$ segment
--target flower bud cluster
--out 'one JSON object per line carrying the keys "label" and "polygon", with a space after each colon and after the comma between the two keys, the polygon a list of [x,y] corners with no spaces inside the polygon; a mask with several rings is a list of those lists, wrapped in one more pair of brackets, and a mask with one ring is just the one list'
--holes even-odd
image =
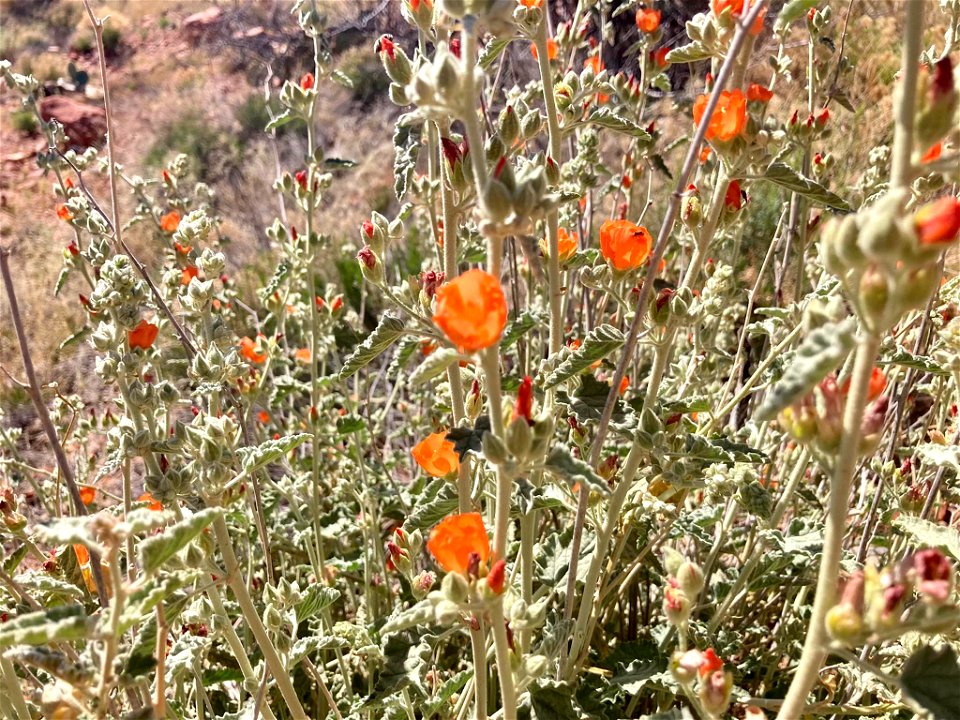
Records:
{"label": "flower bud cluster", "polygon": [[696,682],[695,692],[702,708],[709,718],[721,718],[729,706],[733,684],[733,674],[724,668],[724,663],[711,647],[705,651],[695,649],[675,652],[670,661],[670,671],[676,681],[691,692]]}
{"label": "flower bud cluster", "polygon": [[667,572],[667,586],[664,592],[663,611],[669,623],[677,627],[686,625],[698,597],[704,586],[704,575],[701,567],[692,561],[686,560],[675,550],[669,548],[664,550],[664,565]]}
{"label": "flower bud cluster", "polygon": [[860,318],[872,332],[880,333],[892,327],[906,312],[923,306],[938,285],[940,277],[939,260],[943,251],[955,241],[960,230],[960,201],[948,197],[927,205],[912,214],[906,210],[908,195],[903,189],[888,193],[872,205],[855,214],[831,219],[824,228],[820,248],[821,259],[826,269],[840,278]]}
{"label": "flower bud cluster", "polygon": [[[909,631],[940,632],[956,624],[952,620],[956,614],[955,571],[951,562],[940,549],[928,549],[918,551],[898,565],[881,570],[870,564],[848,577],[841,590],[839,602],[828,611],[826,618],[827,630],[834,639],[849,646],[877,639],[894,637]],[[920,603],[911,603],[914,593],[920,596]]]}

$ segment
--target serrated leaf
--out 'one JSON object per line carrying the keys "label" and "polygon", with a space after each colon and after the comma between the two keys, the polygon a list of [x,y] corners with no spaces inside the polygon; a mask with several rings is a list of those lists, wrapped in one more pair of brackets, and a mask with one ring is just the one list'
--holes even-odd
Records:
{"label": "serrated leaf", "polygon": [[381,629],[382,634],[394,633],[414,627],[419,627],[433,623],[435,615],[433,604],[428,600],[423,600],[408,608],[397,611],[388,619]]}
{"label": "serrated leaf", "polygon": [[398,201],[402,201],[412,180],[416,167],[420,144],[421,125],[411,122],[409,116],[405,115],[399,118],[395,127],[393,138],[395,156],[394,165],[394,190]]}
{"label": "serrated leaf", "polygon": [[673,49],[667,53],[666,59],[670,64],[689,63],[711,58],[712,54],[700,41],[694,41],[685,45]]}
{"label": "serrated leaf", "polygon": [[478,62],[482,69],[489,70],[500,55],[505,51],[509,44],[514,38],[503,38],[495,39],[487,43],[478,55]]}
{"label": "serrated leaf", "polygon": [[123,633],[133,625],[143,622],[150,614],[154,608],[187,584],[194,582],[200,576],[198,572],[165,574],[162,578],[151,578],[133,592],[128,599],[121,617],[119,632]]}
{"label": "serrated leaf", "polygon": [[417,498],[413,509],[404,522],[404,527],[409,529],[425,531],[431,528],[444,518],[457,510],[458,500],[454,490],[450,483],[442,479],[438,479],[431,482],[421,495]]}
{"label": "serrated leaf", "polygon": [[237,452],[244,470],[248,473],[259,468],[276,461],[301,444],[312,438],[311,433],[300,433],[266,441],[254,447],[240,448]]}
{"label": "serrated leaf", "polygon": [[917,517],[901,515],[894,521],[894,525],[914,538],[919,545],[941,549],[953,556],[955,560],[960,561],[960,533],[949,526],[942,526]]}
{"label": "serrated leaf", "polygon": [[290,268],[288,264],[281,261],[277,266],[273,274],[270,279],[259,293],[260,297],[265,299],[271,297],[279,288],[281,283],[285,280],[289,273]]}
{"label": "serrated leaf", "polygon": [[769,457],[761,451],[744,444],[733,442],[723,437],[708,438],[700,435],[688,434],[685,437],[685,452],[688,457],[712,463],[720,462],[732,465],[739,462],[744,463],[763,463],[769,461]]}
{"label": "serrated leaf", "polygon": [[404,321],[397,316],[388,312],[383,315],[377,327],[354,351],[346,360],[338,375],[339,379],[343,380],[348,378],[373,361],[403,335],[405,325]]}
{"label": "serrated leaf", "polygon": [[671,85],[668,73],[661,72],[650,81],[651,86],[665,93],[671,92]]}
{"label": "serrated leaf", "polygon": [[323,161],[323,166],[327,168],[342,169],[348,169],[356,166],[357,162],[352,160],[334,157],[332,158],[325,158]]}
{"label": "serrated leaf", "polygon": [[580,720],[580,712],[575,707],[573,696],[573,687],[566,683],[561,683],[549,680],[542,680],[530,688],[530,695],[533,717],[537,720]]}
{"label": "serrated leaf", "polygon": [[604,495],[608,495],[610,491],[607,483],[593,469],[587,462],[574,457],[566,446],[558,444],[554,446],[548,454],[544,462],[544,469],[569,483],[570,487],[579,483],[584,483],[592,490]]}
{"label": "serrated leaf", "polygon": [[451,429],[447,434],[445,439],[454,443],[454,448],[458,455],[461,462],[463,461],[467,452],[471,450],[477,453],[482,453],[482,439],[484,434],[490,431],[491,427],[489,416],[485,415],[479,415],[476,420],[473,428],[460,427]]}
{"label": "serrated leaf", "polygon": [[159,570],[163,564],[184,548],[194,539],[211,523],[219,516],[221,510],[214,508],[208,508],[199,511],[195,514],[167,528],[161,533],[142,540],[139,547],[140,565],[144,572],[149,575]]}
{"label": "serrated leaf", "polygon": [[795,353],[791,363],[782,376],[769,391],[763,403],[754,415],[758,421],[766,421],[773,419],[779,412],[810,391],[831,372],[837,368],[853,347],[855,343],[856,319],[851,317],[837,323],[829,323],[811,332],[804,340]]}
{"label": "serrated leaf", "polygon": [[[611,389],[610,385],[600,381],[592,374],[580,375],[580,386],[574,392],[572,398],[561,392],[557,392],[557,401],[568,406],[579,422],[584,423],[599,421],[601,417],[606,401]],[[615,402],[614,410],[611,419],[614,424],[623,424],[628,418],[629,408],[619,397]]]}
{"label": "serrated leaf", "polygon": [[361,417],[354,415],[346,415],[337,419],[336,424],[337,434],[341,436],[349,435],[353,433],[363,431],[366,427],[366,423]]}
{"label": "serrated leaf", "polygon": [[458,362],[461,356],[455,348],[439,348],[430,354],[409,376],[409,382],[411,386],[416,387],[442,375],[450,366]]}
{"label": "serrated leaf", "polygon": [[330,74],[330,79],[338,84],[349,89],[354,89],[354,83],[352,79],[342,71],[334,69]]}
{"label": "serrated leaf", "polygon": [[937,649],[927,645],[914,652],[904,664],[900,679],[904,694],[911,700],[925,710],[932,714],[935,720],[955,720],[960,717],[960,662],[954,649],[947,644]]}
{"label": "serrated leaf", "polygon": [[269,121],[264,129],[267,132],[271,131],[288,124],[301,118],[287,109],[280,114]]}
{"label": "serrated leaf", "polygon": [[60,606],[18,616],[0,625],[0,649],[18,645],[42,645],[55,642],[80,640],[88,636],[96,624],[96,619],[87,616],[82,605],[73,604]]}
{"label": "serrated leaf", "polygon": [[69,346],[77,343],[88,335],[91,331],[89,326],[84,326],[70,335],[61,342],[58,346],[58,352],[61,352]]}
{"label": "serrated leaf", "polygon": [[651,136],[644,129],[634,122],[617,114],[612,109],[605,107],[594,109],[587,118],[587,122],[593,124],[618,132],[632,136],[642,141],[648,141],[652,140]]}
{"label": "serrated leaf", "polygon": [[930,357],[922,355],[917,355],[912,353],[902,346],[897,346],[896,350],[890,355],[876,363],[880,366],[897,365],[918,370],[922,372],[943,376],[949,375],[949,371],[945,369],[935,362]]}
{"label": "serrated leaf", "polygon": [[54,290],[54,296],[58,297],[70,273],[70,266],[64,266],[59,273]]}
{"label": "serrated leaf", "polygon": [[295,608],[297,623],[300,624],[312,617],[331,605],[339,599],[341,595],[340,591],[334,588],[317,584],[313,584],[309,588]]}
{"label": "serrated leaf", "polygon": [[805,15],[810,9],[815,8],[818,4],[820,0],[789,0],[780,11],[776,19],[774,26],[774,33],[780,33],[796,20]]}
{"label": "serrated leaf", "polygon": [[762,177],[778,186],[796,193],[815,203],[840,212],[853,212],[851,206],[842,198],[813,180],[806,177],[784,163],[775,162],[768,167]]}
{"label": "serrated leaf", "polygon": [[515,344],[523,335],[539,325],[543,323],[543,317],[537,314],[526,312],[519,317],[509,322],[502,336],[500,344],[501,350],[505,350]]}
{"label": "serrated leaf", "polygon": [[589,368],[593,363],[604,358],[624,344],[625,338],[619,329],[611,325],[605,324],[592,329],[585,337],[580,347],[573,351],[566,349],[560,351],[566,355],[554,371],[545,380],[545,388],[549,389]]}
{"label": "serrated leaf", "polygon": [[447,680],[443,684],[435,694],[424,703],[420,709],[423,718],[432,718],[438,716],[443,717],[442,711],[446,707],[448,707],[454,695],[462,690],[466,683],[474,674],[472,670],[463,670]]}

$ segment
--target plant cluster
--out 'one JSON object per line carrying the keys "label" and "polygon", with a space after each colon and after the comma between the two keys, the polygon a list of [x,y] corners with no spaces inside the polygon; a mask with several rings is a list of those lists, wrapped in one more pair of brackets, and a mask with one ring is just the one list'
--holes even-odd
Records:
{"label": "plant cluster", "polygon": [[[88,321],[63,347],[85,341],[96,351],[95,379],[111,396],[100,406],[49,391],[35,378],[10,270],[17,253],[0,247],[0,265],[28,388],[57,467],[36,467],[18,430],[0,423],[0,589],[0,711],[11,718],[521,718],[780,719],[852,714],[889,719],[960,717],[960,607],[956,589],[960,354],[960,280],[946,278],[945,257],[960,236],[960,74],[950,60],[960,36],[960,1],[939,0],[947,36],[922,49],[930,3],[904,3],[903,61],[895,98],[891,145],[876,148],[854,187],[831,189],[830,139],[841,113],[855,110],[844,89],[852,71],[834,9],[826,0],[789,0],[774,18],[764,0],[715,0],[686,24],[686,44],[667,48],[656,4],[578,0],[572,18],[557,25],[546,0],[401,0],[406,27],[370,42],[389,80],[388,99],[402,109],[394,134],[395,207],[359,221],[355,239],[325,235],[324,200],[348,183],[350,161],[328,156],[317,140],[316,113],[326,82],[343,83],[319,1],[295,0],[292,15],[313,46],[312,71],[283,83],[265,129],[306,133],[306,155],[275,179],[281,214],[267,230],[277,264],[255,296],[241,295],[232,279],[210,187],[191,180],[191,158],[181,154],[155,178],[130,174],[113,158],[110,94],[106,153],[63,151],[63,129],[38,115],[39,82],[1,63],[0,71],[49,142],[37,159],[58,197],[56,212],[70,238],[55,293],[76,294]],[[744,237],[760,190],[776,193],[779,218],[750,283],[742,273]],[[702,69],[683,132],[667,133],[653,117],[672,99],[670,65]],[[611,74],[602,59],[613,21],[627,11],[635,17],[637,75]],[[161,263],[147,267],[130,248],[131,235],[162,247]],[[354,255],[356,285],[337,286],[327,267]],[[778,104],[780,88],[806,78],[805,106]],[[506,88],[503,67],[522,56],[530,80]],[[103,76],[106,26],[87,8]],[[110,202],[90,194],[83,176],[107,174]],[[788,51],[797,36],[808,45],[806,66]],[[134,213],[120,217],[120,191],[136,198]]]}

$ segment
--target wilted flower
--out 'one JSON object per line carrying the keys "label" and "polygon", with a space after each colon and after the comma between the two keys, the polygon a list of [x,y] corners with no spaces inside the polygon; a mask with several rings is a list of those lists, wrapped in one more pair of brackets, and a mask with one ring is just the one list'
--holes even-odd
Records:
{"label": "wilted flower", "polygon": [[945,603],[953,588],[953,568],[951,563],[941,550],[929,548],[915,552],[912,560],[913,568],[916,574],[917,590],[929,601],[935,604]]}
{"label": "wilted flower", "polygon": [[454,443],[446,439],[446,431],[441,431],[430,435],[413,447],[411,453],[419,466],[429,474],[435,477],[443,477],[457,471],[459,467],[459,457],[455,449]]}

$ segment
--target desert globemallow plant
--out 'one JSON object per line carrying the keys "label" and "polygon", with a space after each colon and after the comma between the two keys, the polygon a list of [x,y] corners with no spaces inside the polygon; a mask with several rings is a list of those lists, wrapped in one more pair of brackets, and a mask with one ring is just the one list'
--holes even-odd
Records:
{"label": "desert globemallow plant", "polygon": [[[392,201],[357,219],[355,237],[330,236],[326,200],[351,186],[349,161],[329,156],[319,139],[317,110],[330,83],[348,84],[320,1],[296,0],[290,16],[313,50],[279,90],[268,127],[303,134],[302,154],[279,169],[274,188],[284,212],[266,228],[274,271],[253,290],[235,282],[213,188],[194,181],[185,155],[144,177],[115,155],[118,135],[103,47],[104,23],[83,0],[97,41],[109,133],[104,150],[66,151],[63,128],[39,115],[40,82],[0,63],[4,84],[36,118],[49,146],[36,158],[53,191],[64,265],[53,292],[83,312],[84,324],[61,348],[95,354],[96,404],[57,392],[35,372],[18,297],[25,239],[0,247],[6,311],[23,359],[22,384],[44,433],[44,466],[6,407],[0,419],[0,605],[0,715],[12,718],[307,718],[701,720],[861,716],[895,720],[960,718],[958,534],[960,291],[953,256],[960,231],[960,72],[953,66],[960,29],[958,0],[898,3],[901,57],[884,144],[842,164],[843,141],[859,121],[847,18],[860,8],[827,0],[715,0],[686,22],[682,40],[665,31],[676,4],[577,0],[402,0],[396,28],[369,41],[396,110]],[[103,173],[110,198],[97,198],[83,179]]]}

